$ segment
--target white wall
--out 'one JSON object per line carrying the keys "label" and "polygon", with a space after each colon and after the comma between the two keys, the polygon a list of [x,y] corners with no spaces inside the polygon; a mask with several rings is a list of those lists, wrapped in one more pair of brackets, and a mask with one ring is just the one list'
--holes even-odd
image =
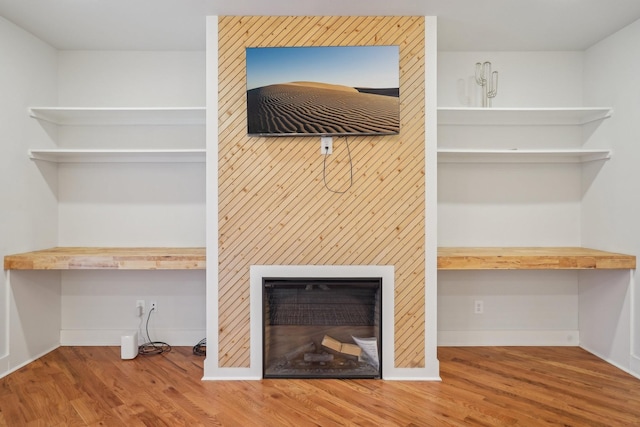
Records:
{"label": "white wall", "polygon": [[[585,52],[584,69],[584,85],[585,101],[590,104],[613,106],[614,114],[591,138],[589,143],[613,148],[613,157],[599,172],[596,180],[591,180],[590,175],[595,171],[585,171],[582,228],[583,240],[585,244],[615,251],[640,255],[640,169],[638,165],[640,158],[640,147],[638,139],[640,132],[640,57],[636,54],[640,43],[640,20],[632,24],[593,46]],[[586,343],[589,349],[640,377],[640,329],[638,325],[640,310],[640,291],[637,287],[640,280],[636,270],[633,275],[632,287],[628,287],[628,277],[622,276],[609,277],[603,284],[586,275],[581,282],[581,297],[590,309],[605,317],[606,325],[601,326],[603,333],[591,337]],[[631,344],[628,337],[633,334]]]}
{"label": "white wall", "polygon": [[[443,246],[581,246],[581,186],[582,168],[580,164],[544,163],[438,163],[438,245]],[[578,341],[578,273],[561,271],[509,272],[442,272],[438,273],[438,325],[440,345],[494,345],[517,344],[540,345],[576,345]],[[579,52],[438,52],[438,103],[440,107],[480,107],[479,88],[474,82],[475,63],[489,61],[499,74],[498,93],[493,102],[493,107],[574,107],[583,105],[582,88],[583,53]],[[438,147],[479,148],[528,148],[573,147],[582,145],[583,130],[576,126],[440,126],[438,130]],[[484,315],[473,314],[474,300],[484,301]]]}
{"label": "white wall", "polygon": [[582,105],[582,52],[571,51],[561,52],[441,52],[439,54],[438,73],[438,103],[440,107],[481,107],[480,88],[474,81],[475,63],[488,61],[492,63],[492,71],[499,71],[498,95],[493,99],[492,107],[574,107]]}
{"label": "white wall", "polygon": [[[145,163],[61,164],[58,168],[59,192],[59,245],[64,246],[157,246],[200,247],[205,245],[205,162],[199,163]],[[135,312],[136,300],[158,301],[158,310],[151,318],[151,338],[175,345],[193,345],[205,336],[205,276],[204,271],[140,272],[87,271],[62,274],[62,323],[61,342],[65,345],[117,345],[124,330],[137,330],[140,321]],[[59,98],[61,107],[201,107],[205,105],[205,52],[68,51],[59,52]],[[57,144],[64,147],[107,148],[205,148],[205,129],[204,125],[158,126],[132,126],[63,126],[58,129]]]}
{"label": "white wall", "polygon": [[152,341],[164,341],[172,345],[181,345],[192,346],[205,337],[205,270],[179,271],[111,271],[107,270],[95,271],[76,270],[62,273],[63,292],[62,299],[61,344],[66,345],[120,345],[120,337],[127,331],[138,331],[140,343],[146,342],[146,324],[147,316],[137,317],[134,308],[137,300],[145,300],[147,309],[151,301],[157,302],[157,312],[153,313],[149,320],[149,334]]}
{"label": "white wall", "polygon": [[205,106],[205,53],[200,51],[61,51],[59,71],[59,98],[61,106],[102,107],[184,107]]}
{"label": "white wall", "polygon": [[[439,246],[555,246],[580,244],[581,166],[577,164],[475,163],[438,163],[438,212]],[[493,103],[494,107],[557,107],[582,105],[582,54],[574,52],[439,52],[438,81],[438,105],[443,107],[480,106],[476,103],[462,104],[468,99],[459,97],[460,82],[467,82],[465,93],[473,93],[477,86],[473,80],[475,62],[488,60],[499,73],[498,94]],[[441,125],[438,129],[438,146],[442,148],[493,148],[500,149],[580,146],[582,142],[582,129],[575,126],[448,126]]]}
{"label": "white wall", "polygon": [[[438,276],[438,318],[439,344],[460,346],[471,345],[578,345],[578,323],[577,272],[568,271],[504,271],[439,271]],[[474,314],[474,303],[477,299],[483,301],[484,314]]]}
{"label": "white wall", "polygon": [[[48,165],[38,165],[28,160],[27,149],[31,146],[48,147],[50,143],[45,131],[36,121],[28,117],[27,106],[57,103],[56,82],[57,54],[54,49],[0,17],[0,158],[0,257],[13,253],[23,252],[55,245],[57,238],[56,179],[55,170]],[[60,305],[60,285],[59,276],[55,274],[42,277],[37,286],[31,286],[32,276],[15,274],[10,277],[7,272],[0,279],[0,377],[57,346],[59,341]]]}

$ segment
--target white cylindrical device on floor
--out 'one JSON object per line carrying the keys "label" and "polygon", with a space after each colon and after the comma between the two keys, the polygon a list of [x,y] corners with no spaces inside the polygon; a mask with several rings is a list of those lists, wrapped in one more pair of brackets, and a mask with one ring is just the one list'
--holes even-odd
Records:
{"label": "white cylindrical device on floor", "polygon": [[133,332],[126,335],[121,336],[121,359],[125,360],[128,359],[133,359],[137,356],[138,352],[138,332]]}

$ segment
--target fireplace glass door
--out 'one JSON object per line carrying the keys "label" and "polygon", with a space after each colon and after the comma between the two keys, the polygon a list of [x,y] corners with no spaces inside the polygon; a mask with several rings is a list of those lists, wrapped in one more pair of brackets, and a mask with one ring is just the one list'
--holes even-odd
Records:
{"label": "fireplace glass door", "polygon": [[263,278],[263,377],[268,378],[381,378],[382,352],[381,320],[382,316],[382,278]]}

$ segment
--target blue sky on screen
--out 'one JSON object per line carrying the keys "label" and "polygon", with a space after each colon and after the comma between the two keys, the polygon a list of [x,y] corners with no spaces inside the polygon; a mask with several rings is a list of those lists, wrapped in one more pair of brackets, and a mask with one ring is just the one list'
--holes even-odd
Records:
{"label": "blue sky on screen", "polygon": [[296,81],[311,81],[357,87],[382,88],[399,88],[399,46],[350,46],[348,47],[290,47],[246,48],[247,90],[272,84]]}

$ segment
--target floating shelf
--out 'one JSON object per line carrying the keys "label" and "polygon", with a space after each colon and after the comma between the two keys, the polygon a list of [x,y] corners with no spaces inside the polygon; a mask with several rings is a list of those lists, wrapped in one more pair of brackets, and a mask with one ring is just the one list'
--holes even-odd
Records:
{"label": "floating shelf", "polygon": [[551,163],[583,163],[593,161],[610,159],[611,155],[611,150],[605,149],[513,149],[509,150],[505,149],[475,149],[441,148],[437,150],[438,154],[438,162],[443,163],[488,163],[492,162]]}
{"label": "floating shelf", "polygon": [[111,162],[130,163],[136,162],[143,163],[190,163],[205,162],[206,158],[206,149],[200,149],[107,149],[86,150],[74,149],[33,149],[29,150],[29,159],[58,163],[107,163]]}
{"label": "floating shelf", "polygon": [[580,270],[603,269],[636,269],[636,256],[578,247],[439,247],[438,252],[438,270],[545,270]]}
{"label": "floating shelf", "polygon": [[165,108],[104,108],[60,107],[31,107],[29,111],[30,116],[39,120],[59,125],[91,126],[108,125],[204,125],[206,120],[206,107]]}
{"label": "floating shelf", "polygon": [[4,256],[4,270],[63,270],[86,269],[133,270],[173,270],[206,269],[206,248],[170,248],[164,247],[130,248],[78,247],[57,247],[49,249]]}
{"label": "floating shelf", "polygon": [[605,119],[612,115],[612,108],[538,108],[472,108],[438,107],[438,125],[582,125],[592,122]]}

